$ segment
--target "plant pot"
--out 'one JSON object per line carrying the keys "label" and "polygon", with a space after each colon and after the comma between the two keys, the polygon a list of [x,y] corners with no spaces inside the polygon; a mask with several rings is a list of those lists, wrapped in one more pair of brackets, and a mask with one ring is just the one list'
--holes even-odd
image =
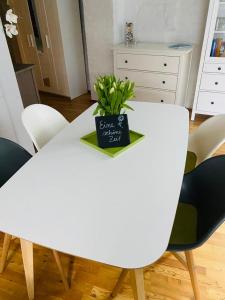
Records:
{"label": "plant pot", "polygon": [[126,114],[122,114],[120,115],[107,116],[97,117],[95,118],[98,143],[99,147],[104,148],[122,147],[130,144],[130,136],[129,132],[128,119]]}

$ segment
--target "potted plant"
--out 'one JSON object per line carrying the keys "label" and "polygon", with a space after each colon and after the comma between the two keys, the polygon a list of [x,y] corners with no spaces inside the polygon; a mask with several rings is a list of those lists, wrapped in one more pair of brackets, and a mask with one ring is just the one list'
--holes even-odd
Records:
{"label": "potted plant", "polygon": [[130,143],[128,120],[126,112],[127,109],[134,110],[127,104],[127,100],[134,98],[134,83],[129,81],[122,81],[118,79],[113,75],[107,75],[98,77],[94,87],[98,97],[98,104],[93,114],[95,116],[96,126],[98,145],[102,148],[106,148],[126,146]]}

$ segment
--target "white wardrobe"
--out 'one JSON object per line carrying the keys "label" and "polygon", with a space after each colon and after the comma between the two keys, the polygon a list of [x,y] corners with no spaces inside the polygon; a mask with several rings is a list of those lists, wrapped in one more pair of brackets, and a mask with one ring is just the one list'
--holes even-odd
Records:
{"label": "white wardrobe", "polygon": [[80,18],[79,1],[75,0],[9,0],[10,5],[19,17],[18,22],[18,42],[23,64],[35,64],[35,71],[36,79],[39,90],[65,96],[73,99],[87,92],[87,88],[81,26]]}
{"label": "white wardrobe", "polygon": [[197,83],[195,97],[192,114],[192,120],[194,120],[196,114],[213,115],[225,113],[225,0],[210,0],[209,9],[204,39]]}

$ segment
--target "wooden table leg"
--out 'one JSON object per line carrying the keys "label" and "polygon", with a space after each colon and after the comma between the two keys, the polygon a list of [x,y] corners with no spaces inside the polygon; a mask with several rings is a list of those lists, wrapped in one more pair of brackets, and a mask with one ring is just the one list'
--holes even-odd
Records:
{"label": "wooden table leg", "polygon": [[0,265],[0,273],[2,273],[4,271],[7,259],[9,249],[11,240],[12,239],[12,235],[6,234],[5,233],[4,238],[3,247],[1,260]]}
{"label": "wooden table leg", "polygon": [[61,277],[66,291],[69,290],[69,285],[63,270],[62,264],[60,259],[59,254],[56,250],[53,250],[53,255],[55,259],[57,266],[59,270],[60,274]]}
{"label": "wooden table leg", "polygon": [[29,300],[33,300],[34,298],[34,277],[33,258],[33,244],[30,242],[20,239],[22,254],[23,261],[25,273],[26,282]]}
{"label": "wooden table leg", "polygon": [[130,270],[124,269],[123,269],[115,286],[111,294],[111,298],[115,298],[118,294],[121,288],[123,282],[125,278],[129,271]]}
{"label": "wooden table leg", "polygon": [[134,299],[137,300],[144,300],[145,298],[144,280],[143,269],[135,269],[130,271],[131,279],[132,289],[133,287]]}

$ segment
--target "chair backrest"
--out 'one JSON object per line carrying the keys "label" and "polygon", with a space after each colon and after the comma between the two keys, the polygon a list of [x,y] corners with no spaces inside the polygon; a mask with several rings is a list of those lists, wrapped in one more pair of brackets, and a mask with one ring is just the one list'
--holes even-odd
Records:
{"label": "chair backrest", "polygon": [[40,104],[29,105],[23,112],[22,115],[22,121],[37,150],[39,150],[51,139],[69,123],[59,112],[52,108],[46,105]]}
{"label": "chair backrest", "polygon": [[1,187],[19,170],[32,156],[23,148],[17,144],[9,140],[2,138],[0,138],[0,187]]}
{"label": "chair backrest", "polygon": [[208,239],[211,235],[225,220],[225,155],[224,155],[211,158],[205,161],[201,164],[195,169],[191,172],[184,176],[184,178],[181,191],[180,200],[182,202],[191,204],[197,208],[198,218],[198,237],[199,243],[202,243]]}
{"label": "chair backrest", "polygon": [[198,129],[196,129],[191,135],[190,133],[188,150],[194,152],[197,156],[197,164],[199,164],[213,155],[218,148],[225,142],[225,116],[224,114],[222,115],[218,115],[210,118],[200,125]]}

